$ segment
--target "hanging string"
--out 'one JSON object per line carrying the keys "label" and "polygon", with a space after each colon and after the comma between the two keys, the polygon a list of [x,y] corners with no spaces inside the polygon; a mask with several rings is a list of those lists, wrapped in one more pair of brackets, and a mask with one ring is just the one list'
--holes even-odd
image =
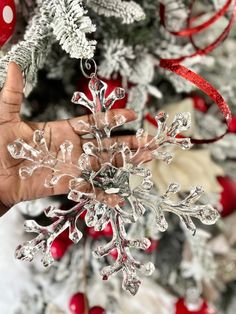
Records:
{"label": "hanging string", "polygon": [[97,65],[94,59],[80,59],[80,67],[81,71],[85,77],[89,79],[93,76],[96,76],[97,74]]}

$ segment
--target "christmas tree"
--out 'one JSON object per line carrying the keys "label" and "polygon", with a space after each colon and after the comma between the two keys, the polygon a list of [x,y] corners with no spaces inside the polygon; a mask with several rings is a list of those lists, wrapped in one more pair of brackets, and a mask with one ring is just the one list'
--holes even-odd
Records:
{"label": "christmas tree", "polygon": [[[0,221],[1,238],[0,247],[2,256],[0,266],[2,295],[0,299],[1,313],[16,314],[111,313],[186,314],[235,313],[236,263],[234,224],[235,218],[236,158],[236,85],[234,81],[236,37],[234,22],[236,15],[236,0],[185,1],[147,0],[124,1],[120,0],[2,0],[0,6],[0,72],[1,104],[6,103],[4,96],[8,87],[9,73],[15,75],[15,84],[21,84],[25,96],[20,98],[20,124],[31,128],[28,135],[12,130],[9,142],[1,141],[2,161],[4,170],[5,153],[11,161],[18,163],[16,180],[46,192],[34,196],[35,200],[18,203]],[[14,124],[1,108],[2,121],[14,130]],[[42,194],[51,197],[38,198]]]}

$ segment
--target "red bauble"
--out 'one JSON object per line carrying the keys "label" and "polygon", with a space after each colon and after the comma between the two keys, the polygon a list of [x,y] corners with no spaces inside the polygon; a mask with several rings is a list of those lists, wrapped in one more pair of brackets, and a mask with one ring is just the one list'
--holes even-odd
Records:
{"label": "red bauble", "polygon": [[152,239],[148,239],[152,242],[151,243],[150,247],[145,250],[146,253],[151,253],[157,249],[159,242],[158,240]]}
{"label": "red bauble", "polygon": [[149,112],[148,114],[146,114],[145,118],[148,122],[156,127],[158,127],[158,124],[155,118],[154,119],[154,115],[153,117]]}
{"label": "red bauble", "polygon": [[63,241],[56,239],[52,244],[51,249],[51,253],[53,257],[55,260],[59,260],[63,257],[66,252],[68,248],[68,245]]}
{"label": "red bauble", "polygon": [[229,126],[229,132],[234,133],[236,133],[236,116],[233,116]]}
{"label": "red bauble", "polygon": [[218,181],[223,188],[223,190],[221,194],[221,198],[220,202],[222,205],[223,210],[220,213],[222,217],[225,217],[231,214],[236,208],[236,181],[235,181],[229,177],[225,176],[226,177],[218,177]]}
{"label": "red bauble", "polygon": [[112,229],[111,224],[107,224],[107,226],[103,229],[105,230],[99,231],[95,231],[94,227],[91,227],[87,228],[87,232],[88,236],[89,236],[94,239],[97,239],[105,236],[108,237],[112,237],[113,233]]}
{"label": "red bauble", "polygon": [[105,309],[99,306],[95,306],[93,307],[89,310],[89,314],[106,314],[106,313]]}
{"label": "red bauble", "polygon": [[2,47],[10,38],[13,34],[16,23],[16,10],[14,0],[1,0],[0,3],[0,47]]}
{"label": "red bauble", "polygon": [[51,253],[54,259],[59,260],[64,256],[68,249],[72,244],[73,243],[69,238],[69,234],[68,230],[65,230],[54,240],[51,246]]}
{"label": "red bauble", "polygon": [[87,213],[87,210],[84,210],[79,217],[79,218],[84,220]]}
{"label": "red bauble", "polygon": [[112,249],[109,254],[115,261],[118,257],[118,253],[117,249]]}
{"label": "red bauble", "polygon": [[194,107],[195,109],[204,113],[207,112],[208,108],[204,99],[201,97],[197,95],[194,95],[192,98],[194,103]]}
{"label": "red bauble", "polygon": [[70,300],[69,305],[70,314],[87,314],[88,312],[88,300],[85,294],[81,293],[77,293],[73,295]]}
{"label": "red bauble", "polygon": [[111,237],[113,236],[113,232],[112,227],[110,223],[108,223],[102,232],[104,236]]}
{"label": "red bauble", "polygon": [[69,238],[69,229],[64,230],[62,233],[61,232],[57,238],[63,240],[64,240],[70,243],[71,241]]}
{"label": "red bauble", "polygon": [[[114,89],[118,87],[122,87],[122,81],[120,77],[116,78],[118,79],[112,79],[108,80],[103,78],[101,78],[103,82],[104,82],[108,85],[107,89],[105,97],[106,96],[108,96]],[[92,96],[89,90],[88,86],[87,81],[83,79],[79,80],[78,84],[79,86],[79,90],[85,94],[88,98],[88,99],[92,100]],[[112,109],[123,108],[125,109],[128,98],[128,94],[126,93],[124,98],[115,102],[115,103],[112,107]]]}
{"label": "red bauble", "polygon": [[204,302],[199,310],[190,311],[192,310],[190,310],[186,307],[184,299],[179,299],[176,304],[175,314],[216,314],[214,310],[209,307],[206,302]]}
{"label": "red bauble", "polygon": [[88,236],[94,239],[99,239],[97,238],[103,237],[103,232],[101,231],[95,231],[94,227],[89,227],[88,226],[87,231]]}

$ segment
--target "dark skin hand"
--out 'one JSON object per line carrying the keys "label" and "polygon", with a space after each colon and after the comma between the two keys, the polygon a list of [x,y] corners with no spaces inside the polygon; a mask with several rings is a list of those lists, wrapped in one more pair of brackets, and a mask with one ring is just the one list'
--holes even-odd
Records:
{"label": "dark skin hand", "polygon": [[[0,217],[14,205],[22,201],[35,199],[53,195],[68,194],[68,183],[71,177],[64,177],[54,188],[48,188],[44,187],[45,178],[52,172],[50,169],[41,168],[35,172],[32,176],[24,180],[19,177],[19,169],[27,163],[25,160],[16,160],[12,158],[7,149],[7,145],[13,142],[18,138],[22,139],[27,143],[34,146],[32,142],[33,132],[36,130],[44,130],[46,140],[52,154],[56,156],[60,145],[66,140],[73,142],[74,148],[72,158],[75,163],[82,153],[82,146],[87,140],[81,136],[85,134],[76,129],[76,122],[80,120],[91,123],[93,118],[92,115],[86,115],[68,120],[48,122],[25,122],[21,120],[20,114],[20,110],[23,98],[23,93],[24,83],[22,74],[20,68],[12,61],[9,65],[7,78],[4,86],[0,93],[0,187]],[[117,109],[109,111],[109,120],[111,121],[115,114],[121,114],[126,118],[127,122],[135,120],[136,116],[132,110],[124,109]],[[137,149],[137,142],[135,136],[121,136],[113,139],[114,143],[118,141],[123,142],[127,142],[131,149]],[[104,200],[104,196],[101,192],[98,197]]]}

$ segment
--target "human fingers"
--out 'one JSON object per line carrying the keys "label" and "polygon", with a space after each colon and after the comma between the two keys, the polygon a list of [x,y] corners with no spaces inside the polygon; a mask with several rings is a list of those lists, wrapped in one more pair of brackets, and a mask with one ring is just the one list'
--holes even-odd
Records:
{"label": "human fingers", "polygon": [[96,120],[95,122],[95,118],[94,115],[90,114],[79,117],[73,118],[68,120],[73,130],[79,135],[83,135],[91,133],[91,126],[95,125],[95,123],[100,130],[108,124],[110,128],[112,128],[116,126],[122,125],[125,123],[133,121],[137,118],[136,114],[133,110],[127,109],[115,109],[107,112],[107,114],[103,113],[97,113]]}
{"label": "human fingers", "polygon": [[8,67],[8,71],[6,81],[2,90],[0,94],[0,118],[2,122],[15,121],[13,120],[20,121],[20,111],[23,98],[23,87],[24,89],[23,76],[20,68],[15,62],[10,62]]}

